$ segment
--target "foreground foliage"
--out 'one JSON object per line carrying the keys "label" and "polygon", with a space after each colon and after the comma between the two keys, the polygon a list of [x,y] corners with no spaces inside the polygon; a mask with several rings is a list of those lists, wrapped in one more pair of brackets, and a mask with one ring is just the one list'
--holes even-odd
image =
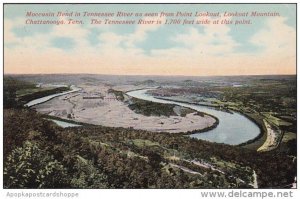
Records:
{"label": "foreground foliage", "polygon": [[4,187],[9,188],[239,188],[252,188],[254,170],[258,176],[258,184],[260,188],[283,187],[292,183],[296,174],[296,160],[279,150],[265,153],[259,153],[238,147],[220,144],[216,144],[190,138],[186,136],[163,133],[154,133],[129,129],[95,126],[70,128],[62,129],[50,121],[42,119],[40,114],[28,109],[4,109]]}

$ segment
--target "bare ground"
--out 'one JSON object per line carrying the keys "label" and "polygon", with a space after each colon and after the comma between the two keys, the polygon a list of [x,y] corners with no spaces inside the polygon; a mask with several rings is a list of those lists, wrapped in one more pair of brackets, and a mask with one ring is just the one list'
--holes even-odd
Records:
{"label": "bare ground", "polygon": [[[188,114],[184,117],[178,116],[172,116],[168,117],[164,116],[146,116],[136,113],[128,108],[127,104],[121,101],[116,100],[114,95],[107,92],[110,87],[105,85],[94,86],[82,84],[77,86],[83,89],[77,93],[73,93],[55,98],[42,104],[34,106],[37,111],[46,114],[63,118],[71,119],[75,121],[112,127],[121,127],[147,130],[155,132],[168,132],[175,133],[184,132],[203,129],[213,125],[215,123],[215,119],[207,115],[202,117],[193,113]],[[133,90],[140,87],[126,85],[113,88],[124,91]],[[83,96],[101,96],[101,98],[91,99],[84,99]]]}

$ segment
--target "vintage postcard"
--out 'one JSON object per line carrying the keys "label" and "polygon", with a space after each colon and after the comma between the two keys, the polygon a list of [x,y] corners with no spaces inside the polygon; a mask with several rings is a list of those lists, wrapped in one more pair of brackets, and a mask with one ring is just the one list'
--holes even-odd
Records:
{"label": "vintage postcard", "polygon": [[[8,189],[67,189],[234,189],[297,188],[297,84],[296,61],[296,4],[4,4],[4,17],[3,134],[3,188]],[[286,197],[287,192],[274,192],[274,198]]]}

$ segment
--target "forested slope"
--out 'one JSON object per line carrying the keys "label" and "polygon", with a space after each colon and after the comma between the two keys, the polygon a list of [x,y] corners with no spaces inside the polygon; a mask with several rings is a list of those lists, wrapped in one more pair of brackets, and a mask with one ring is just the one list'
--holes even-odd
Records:
{"label": "forested slope", "polygon": [[292,183],[296,172],[296,161],[279,151],[264,153],[259,153],[238,147],[212,143],[190,138],[186,136],[163,133],[154,133],[130,129],[95,126],[70,128],[62,129],[50,121],[42,119],[41,115],[30,109],[4,109],[4,187],[9,188],[115,188],[224,188],[251,187],[253,170],[258,174],[258,183],[260,188],[273,187],[282,187]]}

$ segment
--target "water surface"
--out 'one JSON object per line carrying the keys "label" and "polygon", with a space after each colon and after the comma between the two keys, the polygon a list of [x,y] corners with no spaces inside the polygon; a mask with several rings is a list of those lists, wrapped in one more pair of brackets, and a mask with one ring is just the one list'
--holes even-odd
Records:
{"label": "water surface", "polygon": [[40,98],[33,100],[25,104],[25,106],[29,107],[49,101],[49,100],[59,96],[65,95],[71,93],[76,92],[82,89],[80,88],[75,87],[77,86],[72,85],[70,88],[72,89],[69,91],[64,92],[50,95]]}
{"label": "water surface", "polygon": [[172,101],[170,100],[158,99],[146,93],[149,89],[145,89],[141,90],[136,90],[125,93],[130,96],[144,100],[161,103],[168,104],[174,104],[185,107],[190,108],[195,110],[213,115],[219,119],[219,123],[217,127],[213,129],[206,132],[198,133],[191,134],[190,137],[192,137],[212,142],[223,143],[233,145],[237,145],[243,143],[256,137],[260,134],[260,128],[253,122],[243,115],[239,113],[235,112],[230,113],[214,109],[214,108],[198,105],[194,105],[186,103]]}
{"label": "water surface", "polygon": [[71,127],[78,127],[82,125],[66,122],[62,121],[53,119],[48,119],[50,120],[57,124],[59,126],[64,128]]}

